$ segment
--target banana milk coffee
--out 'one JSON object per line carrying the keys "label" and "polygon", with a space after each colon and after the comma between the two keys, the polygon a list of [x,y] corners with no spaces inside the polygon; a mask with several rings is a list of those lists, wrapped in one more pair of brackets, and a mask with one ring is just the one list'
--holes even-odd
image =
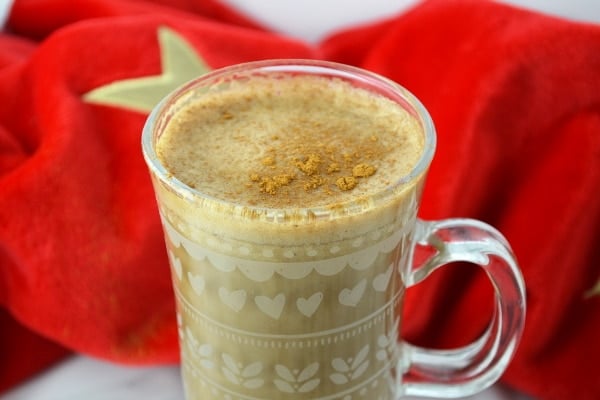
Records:
{"label": "banana milk coffee", "polygon": [[155,180],[166,236],[177,302],[185,387],[187,399],[393,399],[396,382],[398,313],[404,289],[399,266],[409,255],[411,229],[414,224],[422,176],[409,176],[424,153],[424,134],[420,121],[396,102],[341,79],[313,75],[271,74],[226,81],[183,98],[165,122],[156,146],[157,155],[168,176],[191,189],[184,196]]}

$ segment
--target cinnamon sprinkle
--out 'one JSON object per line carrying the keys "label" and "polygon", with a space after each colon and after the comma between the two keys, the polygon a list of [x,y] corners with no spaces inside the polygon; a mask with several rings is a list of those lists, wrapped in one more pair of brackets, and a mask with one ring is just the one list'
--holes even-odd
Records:
{"label": "cinnamon sprinkle", "polygon": [[[341,191],[350,191],[359,185],[360,181],[368,178],[376,173],[377,167],[362,160],[366,158],[371,160],[378,150],[383,151],[376,147],[377,137],[373,135],[369,138],[371,143],[367,143],[351,146],[355,143],[349,142],[347,148],[340,149],[320,143],[302,145],[289,149],[282,145],[279,149],[272,147],[268,150],[270,155],[261,158],[260,164],[271,170],[261,172],[260,168],[250,173],[250,181],[258,185],[260,192],[274,196],[289,194],[289,190],[281,191],[285,187],[289,187],[293,181],[300,180],[301,186],[307,193],[322,188],[327,195],[334,195],[336,190]],[[273,136],[273,141],[278,140],[280,136]],[[276,162],[276,159],[283,160],[288,161]],[[302,156],[292,156],[298,153]]]}

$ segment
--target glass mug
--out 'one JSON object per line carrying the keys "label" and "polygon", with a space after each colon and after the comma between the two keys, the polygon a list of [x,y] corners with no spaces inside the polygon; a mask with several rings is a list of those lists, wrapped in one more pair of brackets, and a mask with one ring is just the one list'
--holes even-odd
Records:
{"label": "glass mug", "polygon": [[[396,399],[404,396],[461,397],[481,391],[499,379],[515,351],[523,329],[525,313],[524,283],[508,243],[495,229],[479,221],[467,219],[424,221],[417,218],[421,189],[436,146],[435,128],[426,109],[412,94],[394,82],[367,71],[340,64],[310,60],[270,60],[230,66],[201,76],[168,95],[150,114],[143,131],[142,147],[151,175],[163,225],[176,298],[184,390],[188,400],[329,399]],[[362,203],[354,201],[337,208],[315,207],[264,208],[245,206],[206,195],[201,188],[189,188],[163,166],[156,153],[156,143],[175,113],[192,101],[243,84],[253,77],[316,75],[328,79],[339,79],[389,99],[416,117],[421,127],[425,149],[410,173]],[[404,289],[423,281],[434,269],[457,260],[481,265],[495,289],[495,307],[488,330],[474,343],[454,350],[434,350],[414,346],[398,338]],[[427,257],[413,257],[425,249]]]}

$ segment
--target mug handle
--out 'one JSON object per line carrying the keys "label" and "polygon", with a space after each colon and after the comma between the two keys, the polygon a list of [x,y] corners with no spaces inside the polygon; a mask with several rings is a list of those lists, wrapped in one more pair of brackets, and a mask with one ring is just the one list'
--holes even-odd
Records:
{"label": "mug handle", "polygon": [[413,256],[416,246],[435,253],[421,264],[407,271],[404,277],[407,288],[420,282],[436,269],[451,262],[467,262],[481,266],[491,281],[495,292],[494,312],[487,330],[471,344],[451,350],[436,350],[419,347],[406,342],[400,342],[402,353],[399,370],[402,375],[400,385],[400,395],[452,398],[472,395],[485,389],[498,380],[506,368],[515,351],[524,327],[526,302],[524,281],[508,242],[496,229],[480,221],[469,219],[450,219],[438,221],[425,221],[417,219],[414,241]]}

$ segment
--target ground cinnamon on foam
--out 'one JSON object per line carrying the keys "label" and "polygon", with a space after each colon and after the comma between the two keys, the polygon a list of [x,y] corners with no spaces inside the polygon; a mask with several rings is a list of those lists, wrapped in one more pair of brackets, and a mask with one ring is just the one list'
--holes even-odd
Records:
{"label": "ground cinnamon on foam", "polygon": [[[266,173],[250,172],[250,181],[256,183],[261,192],[272,195],[277,195],[281,193],[281,188],[287,187],[294,181],[298,180],[302,182],[303,189],[308,192],[323,187],[328,193],[333,194],[332,189],[334,184],[339,190],[346,191],[354,189],[362,180],[374,175],[377,169],[374,165],[360,161],[366,156],[370,158],[375,155],[372,147],[365,148],[361,146],[352,149],[352,153],[347,152],[342,149],[330,147],[318,143],[315,147],[307,145],[296,149],[296,153],[304,154],[302,156],[293,158],[290,163],[288,157],[278,157],[278,153],[283,149],[272,148],[273,154],[262,159],[261,164],[272,169]],[[372,136],[372,141],[377,141],[377,136]],[[274,138],[275,143],[279,138]]]}
{"label": "ground cinnamon on foam", "polygon": [[202,97],[182,109],[172,118],[157,147],[158,156],[171,174],[184,183],[211,196],[246,205],[266,207],[296,207],[331,206],[367,196],[390,187],[391,183],[408,173],[415,164],[422,150],[422,132],[417,120],[392,102],[358,89],[344,82],[315,77],[287,78],[279,79],[254,78],[242,85]]}

